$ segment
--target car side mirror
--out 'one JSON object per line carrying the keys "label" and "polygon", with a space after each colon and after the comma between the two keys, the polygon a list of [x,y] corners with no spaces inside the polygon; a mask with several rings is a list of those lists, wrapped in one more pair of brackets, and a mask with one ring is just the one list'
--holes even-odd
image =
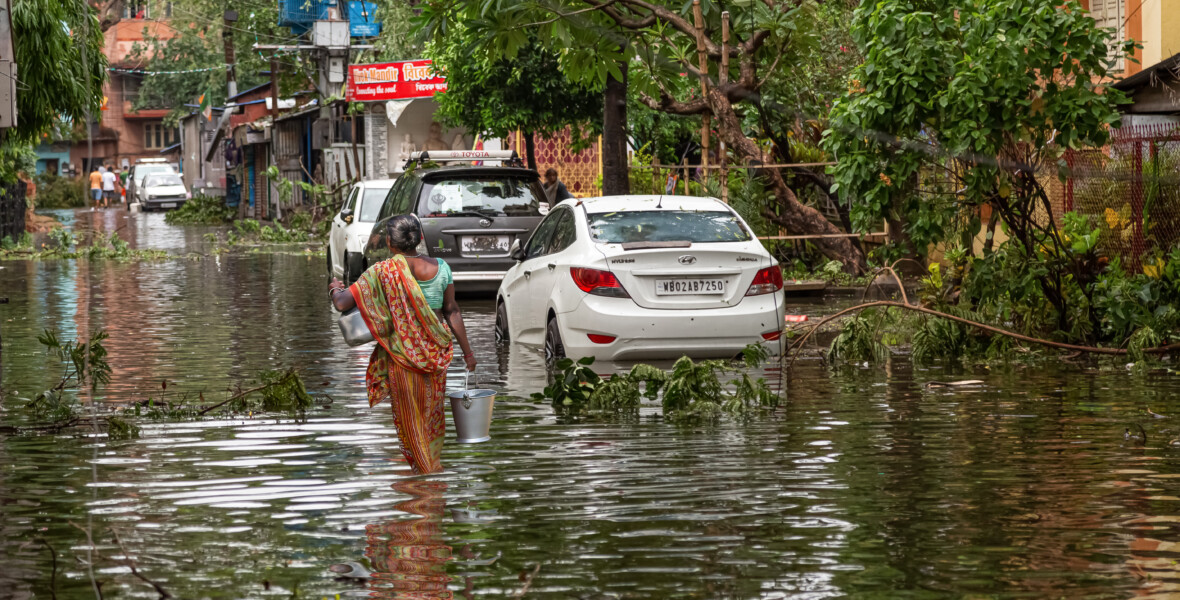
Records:
{"label": "car side mirror", "polygon": [[515,239],[510,247],[509,253],[509,257],[518,262],[524,261],[525,255],[520,239]]}
{"label": "car side mirror", "polygon": [[353,217],[353,210],[350,208],[345,208],[340,211],[340,216],[342,220],[346,223],[352,223]]}

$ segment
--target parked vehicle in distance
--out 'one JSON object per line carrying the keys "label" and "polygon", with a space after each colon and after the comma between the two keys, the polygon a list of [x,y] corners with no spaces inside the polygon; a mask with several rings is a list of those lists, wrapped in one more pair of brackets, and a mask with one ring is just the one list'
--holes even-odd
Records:
{"label": "parked vehicle in distance", "polygon": [[165,173],[153,173],[145,175],[138,187],[138,200],[143,211],[148,211],[158,209],[174,209],[183,205],[190,195],[179,175],[171,172]]}
{"label": "parked vehicle in distance", "polygon": [[[457,291],[495,292],[506,272],[515,262],[508,256],[512,244],[526,239],[541,220],[547,205],[537,171],[521,167],[514,151],[442,151],[413,153],[404,173],[389,192],[364,252],[366,267],[389,257],[388,247],[382,236],[382,223],[394,215],[415,214],[422,220],[424,236],[419,252],[445,261],[451,266]],[[438,163],[500,161],[509,166],[467,164],[443,166]]]}
{"label": "parked vehicle in distance", "polygon": [[496,338],[543,346],[548,359],[591,357],[601,360],[672,359],[687,355],[694,358],[732,358],[752,343],[764,345],[774,354],[781,354],[785,314],[782,270],[737,213],[717,199],[675,196],[617,196],[564,201],[552,209],[526,243],[515,245],[510,252],[516,264],[507,271],[496,297]]}
{"label": "parked vehicle in distance", "polygon": [[144,178],[150,174],[173,173],[178,172],[163,158],[151,158],[147,159],[139,159],[130,168],[126,185],[126,196],[128,204],[135,202],[141,202],[139,192]]}
{"label": "parked vehicle in distance", "polygon": [[329,236],[328,261],[330,276],[352,284],[364,271],[364,249],[386,198],[396,179],[380,179],[360,182],[355,184],[343,204],[341,210],[334,216]]}

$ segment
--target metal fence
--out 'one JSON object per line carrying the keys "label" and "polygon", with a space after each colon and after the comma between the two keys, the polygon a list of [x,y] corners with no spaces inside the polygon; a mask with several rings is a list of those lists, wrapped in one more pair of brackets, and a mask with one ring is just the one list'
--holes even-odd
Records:
{"label": "metal fence", "polygon": [[1068,152],[1065,157],[1068,175],[1056,190],[1060,195],[1060,209],[1064,212],[1074,211],[1089,216],[1100,232],[1099,250],[1107,257],[1121,257],[1125,266],[1139,269],[1145,258],[1159,252],[1166,253],[1180,241],[1180,125],[1129,125],[1113,131],[1109,145],[1102,149]]}
{"label": "metal fence", "polygon": [[15,183],[0,187],[0,239],[9,237],[15,240],[25,232],[26,200],[27,183],[19,180]]}

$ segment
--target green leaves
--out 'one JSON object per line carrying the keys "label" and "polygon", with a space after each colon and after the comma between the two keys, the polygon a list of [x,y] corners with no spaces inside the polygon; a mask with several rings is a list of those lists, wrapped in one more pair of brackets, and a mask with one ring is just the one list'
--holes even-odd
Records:
{"label": "green leaves", "polygon": [[[696,362],[685,356],[675,363],[670,373],[648,364],[635,364],[627,374],[613,374],[605,381],[589,367],[594,363],[593,357],[577,360],[563,359],[556,362],[553,382],[540,393],[533,394],[532,399],[539,401],[550,400],[558,415],[576,417],[586,415],[605,416],[638,415],[641,394],[651,401],[661,400],[663,415],[674,420],[715,420],[723,416],[743,416],[759,410],[772,410],[778,406],[780,395],[771,390],[765,380],[751,378],[746,372],[724,386],[719,376],[728,373],[740,373],[736,366],[725,361],[716,360]],[[762,346],[751,345],[741,353],[746,367],[752,369],[762,364],[770,355]]]}
{"label": "green leaves", "polygon": [[[549,136],[571,126],[576,130],[597,130],[602,109],[597,86],[571,81],[562,68],[562,53],[542,42],[542,31],[513,29],[491,38],[486,35],[491,24],[456,20],[447,24],[448,36],[435,38],[427,46],[426,53],[440,69],[447,71],[450,84],[447,94],[438,96],[439,115],[446,124],[502,138],[519,130]],[[571,37],[570,31],[559,21],[544,30],[557,32],[559,37]],[[457,18],[453,14],[436,18]]]}

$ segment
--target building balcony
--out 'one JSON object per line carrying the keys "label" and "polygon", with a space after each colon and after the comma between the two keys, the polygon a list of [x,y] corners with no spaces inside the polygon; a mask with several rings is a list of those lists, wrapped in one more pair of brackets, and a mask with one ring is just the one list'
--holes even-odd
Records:
{"label": "building balcony", "polygon": [[126,99],[123,103],[123,119],[151,119],[156,120],[164,118],[171,110],[167,108],[142,108],[135,111],[133,102]]}

